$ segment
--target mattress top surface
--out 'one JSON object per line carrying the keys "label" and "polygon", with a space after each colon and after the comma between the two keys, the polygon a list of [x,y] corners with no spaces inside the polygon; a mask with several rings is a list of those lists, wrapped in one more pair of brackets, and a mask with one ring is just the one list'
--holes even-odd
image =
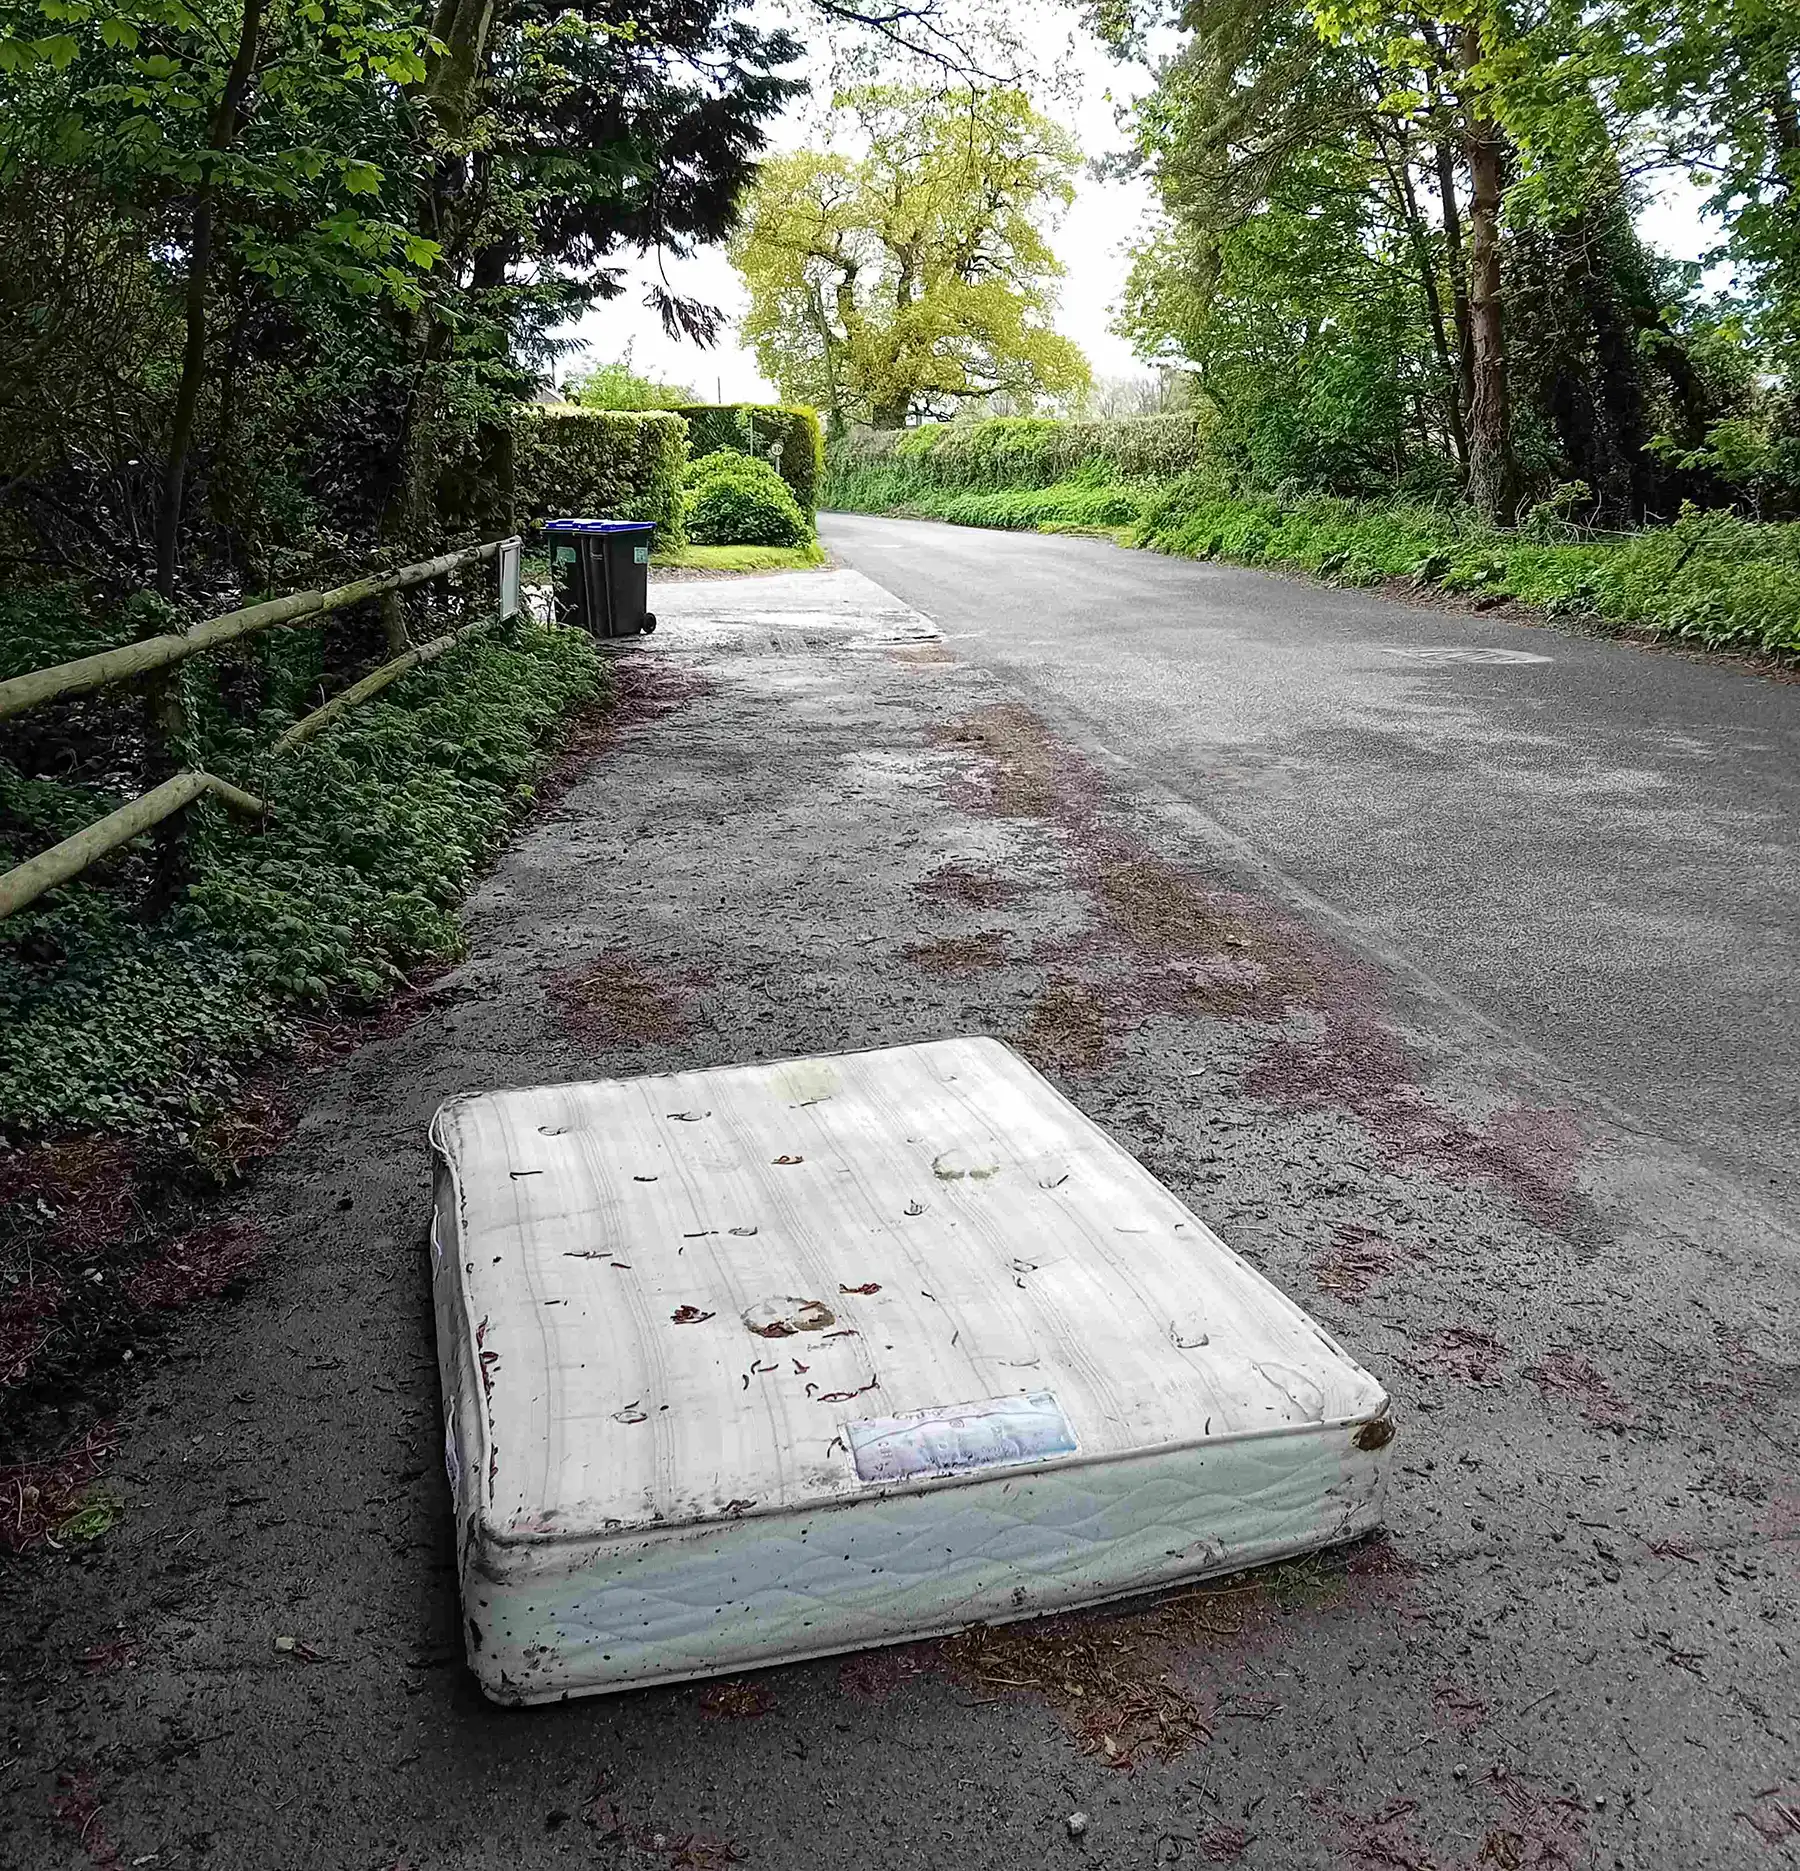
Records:
{"label": "mattress top surface", "polygon": [[851,1055],[485,1094],[451,1101],[436,1117],[432,1137],[447,1171],[432,1232],[436,1254],[457,1254],[468,1369],[480,1375],[482,1518],[502,1538],[612,1533],[822,1504],[896,1486],[929,1487],[1023,1463],[1119,1458],[1172,1445],[1362,1420],[1384,1408],[1382,1387],[1016,1054],[996,1040],[956,1039]]}

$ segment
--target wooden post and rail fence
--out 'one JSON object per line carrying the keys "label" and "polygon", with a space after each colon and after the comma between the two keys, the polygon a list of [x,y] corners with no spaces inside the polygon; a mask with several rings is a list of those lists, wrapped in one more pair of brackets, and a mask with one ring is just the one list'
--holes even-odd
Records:
{"label": "wooden post and rail fence", "polygon": [[[406,651],[332,697],[281,734],[265,752],[271,758],[287,754],[412,670],[518,613],[520,540],[515,537],[468,547],[325,591],[311,590],[249,606],[178,630],[0,681],[0,722],[42,705],[157,676],[192,657],[272,628],[304,624],[379,596],[427,583],[488,559],[500,560],[500,604],[494,613]],[[102,856],[168,820],[208,794],[242,817],[261,818],[267,813],[263,800],[209,773],[186,768],[58,844],[0,875],[0,919],[20,910],[47,891],[80,875]]]}

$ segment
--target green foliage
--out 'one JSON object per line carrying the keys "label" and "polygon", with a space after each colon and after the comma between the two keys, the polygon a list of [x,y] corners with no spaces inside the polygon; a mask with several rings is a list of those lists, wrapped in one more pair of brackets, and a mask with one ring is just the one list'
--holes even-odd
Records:
{"label": "green foliage", "polygon": [[893,512],[1008,530],[1071,531],[1117,531],[1135,526],[1158,497],[1160,482],[1116,481],[1091,475],[1046,486],[986,488],[943,484],[921,477],[911,463],[891,458],[888,462],[840,467],[832,477],[829,504],[842,511]]}
{"label": "green foliage", "polygon": [[816,511],[818,483],[824,460],[823,438],[816,410],[810,408],[745,403],[716,405],[683,404],[678,411],[689,423],[691,452],[697,459],[724,448],[771,461],[801,507],[809,516]]}
{"label": "green foliage", "polygon": [[535,525],[552,517],[620,518],[655,522],[657,545],[673,549],[683,542],[683,479],[689,455],[688,425],[681,416],[670,411],[631,412],[590,410],[569,406],[523,406],[515,421],[515,477],[520,515]]}
{"label": "green foliage", "polygon": [[846,149],[808,150],[763,164],[730,250],[751,298],[742,329],[767,377],[790,399],[828,411],[834,434],[859,421],[896,429],[915,416],[948,414],[972,399],[1004,394],[1021,407],[1086,386],[1090,372],[1078,348],[1054,331],[1055,284],[1062,272],[1046,238],[1046,221],[1070,200],[1080,152],[1065,132],[1033,111],[1021,92],[1006,89],[939,92],[903,86],[864,86],[834,99],[834,131]]}
{"label": "green foliage", "polygon": [[[243,7],[210,0],[0,0],[0,75],[6,104],[0,115],[0,175],[29,164],[101,178],[116,200],[170,210],[204,186],[216,202],[241,268],[274,293],[322,292],[363,301],[385,295],[412,307],[441,249],[406,220],[419,171],[374,100],[424,78],[429,36],[422,21],[371,0],[337,0],[330,12],[308,0],[267,0],[257,33],[245,34]],[[258,103],[226,147],[218,145],[218,116],[234,60],[243,59]]]}
{"label": "green foliage", "polygon": [[722,448],[699,459],[689,470],[691,493],[687,516],[688,534],[698,544],[797,547],[811,542],[812,527],[785,482],[767,462]]}
{"label": "green foliage", "polygon": [[[532,624],[463,645],[265,771],[253,752],[282,721],[264,717],[254,729],[214,724],[201,751],[208,765],[268,797],[271,819],[251,832],[206,805],[194,809],[194,880],[176,910],[146,925],[105,875],[131,877],[143,860],[140,845],[0,925],[0,1127],[13,1137],[94,1128],[184,1136],[220,1106],[242,1064],[288,1035],[302,1010],[374,1003],[409,963],[456,954],[460,939],[453,906],[529,792],[531,780],[568,713],[599,694],[605,677],[584,634]],[[0,815],[17,832],[13,858],[48,842],[117,800],[20,779],[0,764]]]}
{"label": "green foliage", "polygon": [[695,401],[696,393],[691,387],[673,384],[637,373],[629,344],[622,358],[602,365],[573,382],[574,399],[582,408],[609,411],[681,410]]}
{"label": "green foliage", "polygon": [[1548,545],[1494,529],[1455,509],[1317,497],[1290,502],[1222,493],[1215,479],[1188,476],[1171,484],[1145,513],[1136,542],[1164,552],[1301,569],[1352,585],[1406,577],[1422,587],[1516,598],[1560,615],[1588,615],[1614,626],[1729,649],[1800,661],[1800,525],[1758,525],[1724,514],[1688,511],[1672,526],[1647,529],[1622,541]]}

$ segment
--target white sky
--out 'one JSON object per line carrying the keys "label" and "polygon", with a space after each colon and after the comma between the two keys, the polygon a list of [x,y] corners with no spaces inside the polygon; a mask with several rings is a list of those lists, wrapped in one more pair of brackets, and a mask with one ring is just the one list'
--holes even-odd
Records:
{"label": "white sky", "polygon": [[[1074,203],[1052,233],[1053,247],[1066,269],[1056,326],[1085,351],[1096,379],[1145,374],[1126,343],[1109,330],[1129,265],[1127,249],[1153,206],[1152,190],[1142,181],[1097,181],[1084,174],[1078,181]],[[776,390],[762,379],[753,356],[729,329],[712,350],[665,337],[656,314],[642,305],[643,286],[659,271],[655,257],[629,268],[625,295],[591,310],[570,334],[587,345],[586,355],[573,353],[558,366],[559,378],[622,356],[629,343],[636,368],[648,375],[690,385],[706,400],[775,400]],[[1039,108],[1073,130],[1085,156],[1092,159],[1129,147],[1115,124],[1115,102],[1128,102],[1149,88],[1151,77],[1144,67],[1114,63],[1088,34],[1077,32],[1072,59],[1059,63],[1060,96],[1039,99]],[[1681,257],[1695,257],[1717,238],[1698,218],[1698,196],[1682,177],[1673,177],[1640,223],[1651,243]],[[747,304],[739,279],[720,248],[660,268],[671,288],[721,307],[735,324]],[[829,101],[832,83],[823,58],[813,61],[814,98],[792,108],[773,129],[772,149],[792,150],[813,141],[812,121]]]}

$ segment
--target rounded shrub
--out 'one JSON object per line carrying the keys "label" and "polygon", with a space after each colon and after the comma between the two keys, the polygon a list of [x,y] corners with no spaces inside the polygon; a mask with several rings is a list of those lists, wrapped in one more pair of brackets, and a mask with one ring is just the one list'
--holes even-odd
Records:
{"label": "rounded shrub", "polygon": [[797,546],[809,543],[813,532],[792,491],[768,463],[728,450],[718,450],[693,463],[689,470],[688,537],[697,544]]}

